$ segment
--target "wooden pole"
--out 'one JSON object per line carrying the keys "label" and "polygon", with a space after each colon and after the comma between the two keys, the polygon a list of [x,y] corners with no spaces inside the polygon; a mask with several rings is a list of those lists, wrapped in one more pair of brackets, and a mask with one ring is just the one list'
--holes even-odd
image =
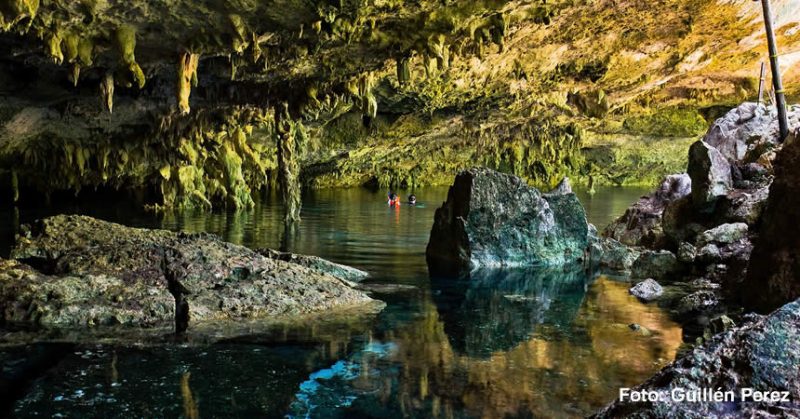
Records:
{"label": "wooden pole", "polygon": [[760,68],[760,76],[758,94],[758,99],[757,104],[760,106],[763,100],[764,85],[765,81],[766,74],[766,67],[764,62],[762,60]]}
{"label": "wooden pole", "polygon": [[778,114],[779,130],[780,135],[779,140],[781,143],[788,135],[788,122],[787,118],[785,97],[781,78],[776,41],[774,33],[770,0],[761,0],[762,4],[766,32],[768,44],[772,74],[772,78]]}

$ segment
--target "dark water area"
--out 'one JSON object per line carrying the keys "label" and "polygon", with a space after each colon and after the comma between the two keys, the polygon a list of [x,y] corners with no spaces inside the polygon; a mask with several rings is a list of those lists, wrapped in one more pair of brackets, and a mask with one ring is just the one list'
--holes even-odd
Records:
{"label": "dark water area", "polygon": [[[2,250],[7,253],[16,224],[56,213],[81,213],[132,226],[215,233],[226,240],[252,247],[285,247],[294,252],[317,255],[371,272],[370,284],[407,284],[404,291],[374,295],[388,304],[376,318],[344,326],[310,322],[254,337],[243,337],[206,346],[180,343],[153,345],[78,345],[56,352],[54,365],[32,382],[12,408],[14,416],[113,417],[471,417],[580,417],[592,412],[617,396],[619,387],[637,385],[673,359],[683,336],[680,327],[655,305],[644,305],[628,294],[628,284],[605,277],[590,277],[581,272],[552,271],[487,273],[466,281],[430,279],[423,256],[435,210],[446,197],[447,188],[428,188],[415,191],[423,207],[386,208],[384,193],[358,189],[311,191],[304,196],[302,222],[295,235],[284,236],[281,209],[276,197],[266,196],[249,212],[149,214],[128,203],[95,202],[69,206],[15,210],[0,207]],[[600,188],[595,195],[578,192],[591,221],[601,229],[647,190],[630,188]],[[25,362],[28,351],[47,349],[46,344],[0,350],[5,374]],[[627,327],[634,322],[652,331],[650,336],[637,335]]]}

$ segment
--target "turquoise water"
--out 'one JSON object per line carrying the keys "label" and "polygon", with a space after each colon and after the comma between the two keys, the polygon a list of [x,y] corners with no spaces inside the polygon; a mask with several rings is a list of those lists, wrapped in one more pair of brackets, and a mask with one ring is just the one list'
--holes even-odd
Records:
{"label": "turquoise water", "polygon": [[[29,385],[11,408],[18,417],[63,415],[69,417],[400,417],[563,417],[587,415],[614,398],[620,386],[630,386],[643,380],[672,360],[681,341],[681,328],[657,307],[640,303],[627,294],[628,285],[608,278],[553,271],[491,273],[467,281],[429,280],[423,255],[435,210],[446,197],[446,187],[414,191],[425,208],[386,208],[383,193],[359,189],[312,191],[304,196],[303,220],[297,233],[287,237],[282,230],[282,213],[275,197],[262,197],[253,211],[205,214],[192,212],[157,216],[136,210],[135,204],[97,202],[33,210],[0,209],[0,216],[7,221],[0,231],[0,248],[7,247],[17,218],[22,222],[56,213],[82,213],[129,225],[217,233],[226,240],[252,247],[284,247],[294,252],[313,254],[369,271],[372,284],[406,284],[401,292],[374,295],[388,304],[377,317],[344,325],[308,323],[212,344],[172,343],[141,345],[62,345],[42,344],[4,348],[1,359],[10,372],[39,352],[51,357],[54,365]],[[591,221],[602,228],[646,190],[625,188],[601,188],[593,197],[579,192]],[[652,337],[639,336],[626,327],[635,321],[653,331]]]}

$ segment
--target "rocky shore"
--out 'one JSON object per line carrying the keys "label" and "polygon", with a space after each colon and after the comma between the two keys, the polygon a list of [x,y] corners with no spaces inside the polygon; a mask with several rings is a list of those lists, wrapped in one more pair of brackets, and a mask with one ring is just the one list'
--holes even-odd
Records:
{"label": "rocky shore", "polygon": [[[687,173],[667,177],[656,192],[642,198],[603,232],[606,237],[620,240],[640,254],[630,274],[636,284],[630,292],[644,301],[658,301],[678,315],[690,337],[702,330],[695,346],[652,378],[630,391],[645,398],[622,397],[599,412],[595,417],[798,417],[800,396],[800,286],[798,260],[800,245],[796,218],[800,176],[800,107],[790,107],[790,135],[782,141],[778,138],[776,114],[752,103],[744,103],[716,121],[705,137],[690,147]],[[745,314],[754,311],[764,314],[776,310],[769,315]]]}
{"label": "rocky shore", "polygon": [[[796,218],[800,188],[800,107],[790,107],[790,136],[779,140],[775,113],[753,103],[744,103],[717,120],[705,136],[689,147],[687,173],[668,175],[654,192],[638,200],[600,235],[586,220],[585,211],[565,181],[549,193],[543,193],[518,178],[486,169],[469,169],[458,174],[445,202],[437,211],[427,250],[429,269],[435,275],[461,275],[482,269],[559,268],[611,271],[632,282],[630,292],[644,304],[659,304],[683,324],[685,345],[680,358],[634,391],[658,398],[654,403],[621,398],[598,413],[597,417],[767,417],[800,415],[797,403],[800,398],[800,299],[800,263],[800,244]],[[696,403],[685,403],[675,392],[701,392],[705,389],[736,395],[729,401],[700,400]],[[768,402],[742,396],[746,388],[785,395],[794,402]]]}
{"label": "rocky shore", "polygon": [[225,242],[210,234],[191,234],[133,228],[82,216],[55,216],[24,226],[10,260],[0,260],[0,307],[5,324],[77,329],[116,326],[139,328],[156,328],[173,325],[178,332],[206,324],[225,322],[236,323],[249,320],[278,320],[317,313],[363,307],[378,311],[384,305],[356,289],[351,279],[363,278],[366,273],[315,258],[261,251],[267,256],[244,247]]}
{"label": "rocky shore", "polygon": [[[707,134],[690,148],[687,173],[668,176],[653,194],[643,197],[603,232],[604,236],[624,243],[639,254],[631,269],[631,278],[636,282],[648,279],[665,282],[666,286],[679,285],[685,292],[669,304],[681,315],[699,322],[693,326],[701,330],[729,307],[760,308],[764,313],[800,296],[797,291],[752,293],[754,284],[744,286],[745,278],[756,278],[771,270],[767,267],[747,268],[761,264],[770,257],[750,257],[757,242],[766,248],[784,248],[784,253],[778,252],[771,266],[780,266],[792,247],[791,221],[784,215],[791,206],[791,202],[782,202],[792,196],[796,142],[797,133],[793,132],[782,144],[779,140],[775,113],[753,103],[744,103],[716,121]],[[800,106],[790,108],[790,124],[796,130],[800,125]],[[757,300],[779,294],[780,304],[762,304]],[[784,225],[781,232],[773,230],[782,216]]]}

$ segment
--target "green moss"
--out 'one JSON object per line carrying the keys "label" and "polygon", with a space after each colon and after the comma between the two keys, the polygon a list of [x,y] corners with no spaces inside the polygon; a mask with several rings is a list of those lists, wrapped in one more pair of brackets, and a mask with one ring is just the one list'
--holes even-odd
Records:
{"label": "green moss", "polygon": [[689,137],[702,135],[708,128],[709,124],[697,110],[688,108],[665,108],[663,109],[658,109],[651,113],[641,115],[629,116],[624,120],[623,127],[626,131],[633,133],[646,135],[666,137]]}
{"label": "green moss", "polygon": [[580,171],[575,175],[576,180],[588,184],[590,178],[598,184],[654,186],[669,174],[684,172],[687,164],[687,149],[697,138],[679,138],[647,137],[613,134],[591,136],[582,150],[583,160]]}
{"label": "green moss", "polygon": [[135,57],[136,37],[136,31],[134,27],[130,25],[122,25],[116,30],[114,38],[117,50],[119,51],[122,60],[129,70],[134,81],[140,89],[144,87],[146,81],[145,76]]}
{"label": "green moss", "polygon": [[46,51],[48,56],[52,59],[54,63],[60,64],[64,61],[64,56],[62,50],[62,42],[61,35],[56,31],[55,31],[47,35],[46,46]]}

